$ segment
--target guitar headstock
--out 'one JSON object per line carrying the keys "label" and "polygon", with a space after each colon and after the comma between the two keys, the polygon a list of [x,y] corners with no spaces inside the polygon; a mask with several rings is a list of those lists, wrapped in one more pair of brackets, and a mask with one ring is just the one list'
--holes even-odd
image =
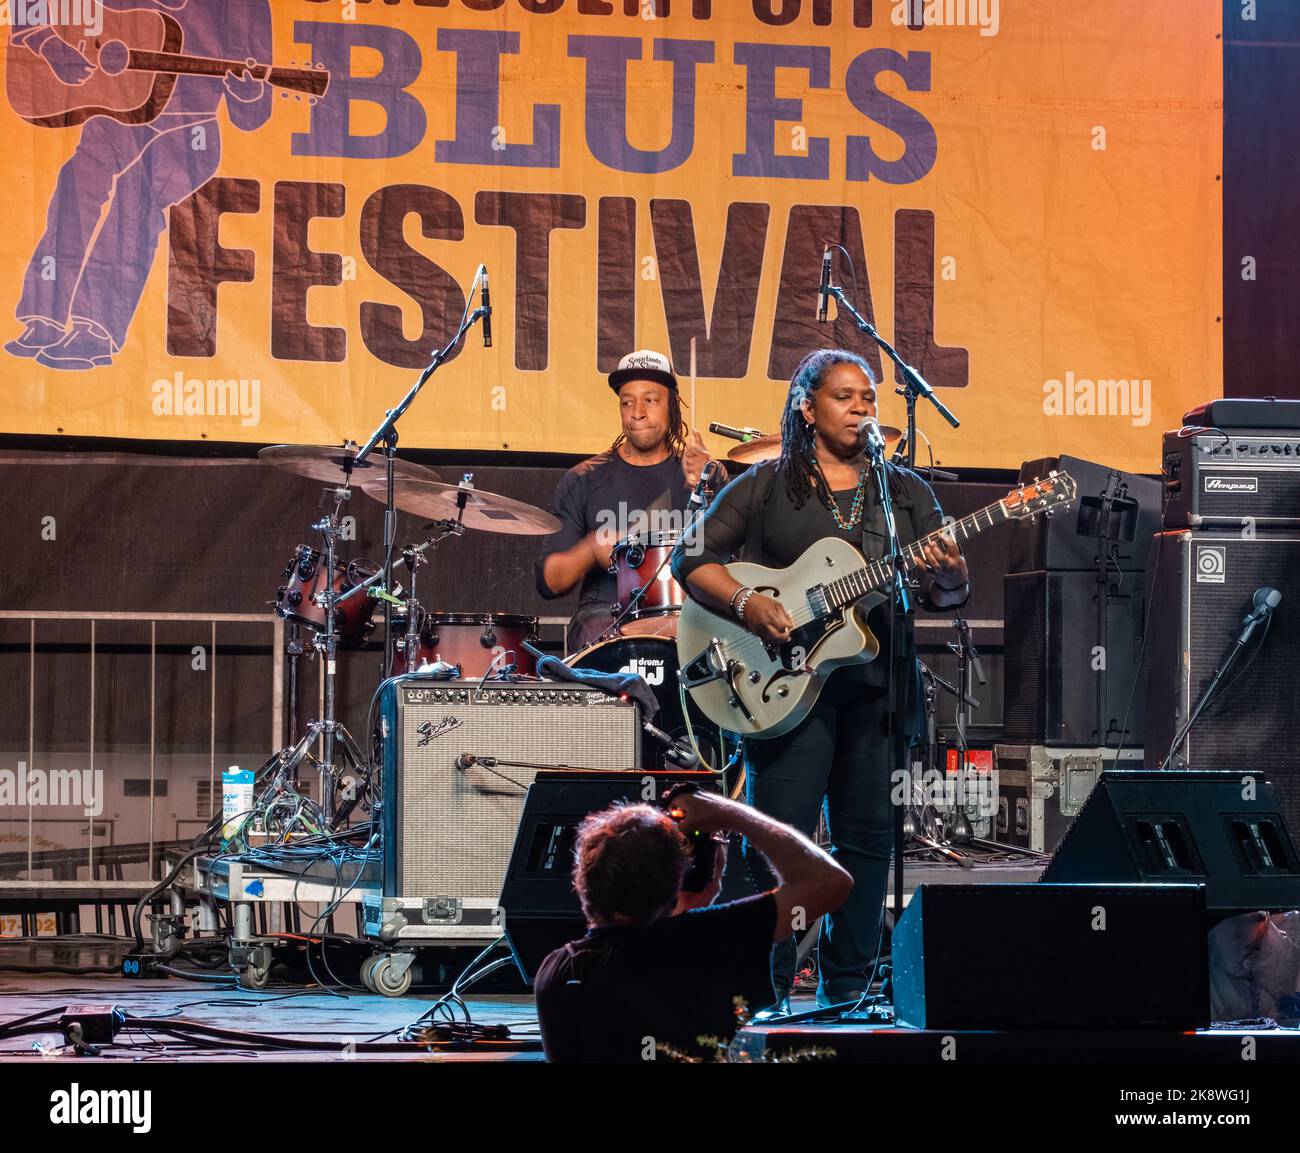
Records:
{"label": "guitar headstock", "polygon": [[1077,497],[1077,483],[1068,473],[1052,471],[1046,478],[1036,480],[1009,493],[1002,503],[1009,517],[1013,519],[1030,519],[1041,513],[1050,516],[1055,509],[1067,507]]}

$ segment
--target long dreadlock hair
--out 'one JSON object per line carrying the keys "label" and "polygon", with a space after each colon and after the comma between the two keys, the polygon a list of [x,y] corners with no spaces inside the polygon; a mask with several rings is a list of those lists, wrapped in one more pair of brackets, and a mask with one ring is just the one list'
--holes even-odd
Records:
{"label": "long dreadlock hair", "polygon": [[[859,355],[844,349],[820,349],[808,354],[797,366],[793,375],[781,423],[782,443],[777,472],[783,477],[788,496],[796,509],[801,508],[810,495],[815,495],[828,509],[833,507],[833,496],[816,457],[813,425],[804,418],[800,405],[802,400],[809,399],[821,386],[828,370],[839,363],[858,366],[872,383],[878,383],[868,363]],[[898,483],[897,470],[889,465],[887,472],[892,493]]]}
{"label": "long dreadlock hair", "polygon": [[[688,427],[684,417],[678,389],[669,387],[667,443],[670,455],[680,458],[684,455],[688,434]],[[621,432],[607,451],[614,455],[621,445],[626,442],[626,434]]]}

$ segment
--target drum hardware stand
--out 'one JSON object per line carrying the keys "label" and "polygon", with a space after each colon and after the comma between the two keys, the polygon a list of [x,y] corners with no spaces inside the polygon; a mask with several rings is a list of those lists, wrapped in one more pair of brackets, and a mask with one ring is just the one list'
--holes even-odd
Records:
{"label": "drum hardware stand", "polygon": [[[405,603],[407,612],[407,624],[404,646],[404,662],[406,674],[413,671],[410,654],[418,651],[418,638],[423,625],[423,609],[417,598],[418,571],[421,566],[429,564],[429,558],[424,555],[428,551],[435,548],[450,536],[463,535],[464,528],[459,519],[449,520],[432,521],[424,528],[436,530],[421,545],[403,548],[402,559],[410,576],[410,589]],[[391,675],[392,663],[387,663],[384,670],[385,679]],[[463,514],[465,497],[458,497],[461,513]]]}
{"label": "drum hardware stand", "polygon": [[289,701],[289,742],[291,746],[297,743],[298,737],[298,680],[300,659],[306,651],[300,636],[300,625],[295,621],[290,621],[285,650],[288,659]]}
{"label": "drum hardware stand", "polygon": [[[336,718],[337,635],[336,622],[339,605],[368,590],[380,580],[382,573],[375,574],[341,594],[334,593],[335,545],[341,528],[340,511],[352,495],[346,480],[343,487],[324,490],[323,502],[327,513],[311,527],[322,536],[324,588],[313,595],[314,602],[325,610],[325,631],[313,636],[313,647],[325,657],[325,690],[324,717],[310,722],[299,739],[282,756],[279,780],[296,779],[298,766],[305,761],[310,762],[319,774],[321,787],[320,807],[328,831],[336,831],[340,818],[336,812],[335,795],[338,778],[335,763],[335,740],[355,771],[369,783],[370,764],[349,732]],[[310,747],[319,738],[321,742],[321,756],[318,762],[310,753]],[[355,805],[355,800],[349,796],[348,813]],[[349,789],[355,796],[356,782]],[[296,698],[296,677],[293,690]],[[350,475],[350,465],[345,471]]]}
{"label": "drum hardware stand", "polygon": [[954,844],[965,846],[971,845],[974,835],[966,809],[966,777],[968,751],[967,730],[972,720],[972,710],[980,705],[970,694],[970,679],[972,671],[980,685],[986,684],[986,678],[972,636],[969,624],[958,610],[952,623],[957,632],[957,641],[948,643],[949,650],[957,656],[959,673],[957,694],[956,729],[958,739],[957,758],[957,778],[959,786],[955,816],[949,838]]}

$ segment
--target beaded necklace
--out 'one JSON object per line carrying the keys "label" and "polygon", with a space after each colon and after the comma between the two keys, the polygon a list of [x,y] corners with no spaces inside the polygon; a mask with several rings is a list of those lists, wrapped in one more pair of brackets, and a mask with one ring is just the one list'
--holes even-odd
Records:
{"label": "beaded necklace", "polygon": [[841,530],[848,531],[857,527],[862,519],[865,493],[867,484],[868,470],[864,467],[860,472],[859,480],[847,521],[842,517],[834,494],[828,490],[831,511],[836,523]]}

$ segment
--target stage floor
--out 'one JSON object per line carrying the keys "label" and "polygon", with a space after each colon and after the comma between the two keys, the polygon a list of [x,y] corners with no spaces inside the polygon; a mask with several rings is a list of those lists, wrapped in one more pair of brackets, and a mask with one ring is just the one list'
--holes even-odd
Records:
{"label": "stage floor", "polygon": [[[253,991],[212,987],[177,979],[129,981],[113,976],[0,974],[0,1026],[30,1016],[56,1018],[70,1005],[114,1004],[136,1018],[184,1020],[212,1027],[311,1042],[316,1048],[287,1048],[270,1055],[276,1061],[485,1061],[542,1062],[534,1003],[527,994],[499,994],[464,998],[475,1023],[507,1026],[518,1046],[509,1050],[434,1050],[412,1043],[398,1044],[397,1035],[438,999],[435,992],[391,998],[360,992],[336,995],[290,987]],[[959,1054],[963,1063],[1240,1063],[1244,1038],[1251,1037],[1262,1063],[1300,1063],[1300,1030],[1270,1026],[1192,1031],[950,1031],[889,1028],[861,1023],[800,1023],[751,1027],[742,1034],[743,1059],[761,1060],[812,1048],[829,1051],[821,1059],[871,1063],[942,1064]],[[79,1060],[236,1061],[268,1056],[266,1050],[231,1039],[206,1038],[202,1044],[160,1034],[157,1026],[133,1026],[129,1025],[100,1057]],[[0,1061],[47,1061],[61,1042],[54,1026],[24,1036],[0,1040]],[[811,994],[795,997],[795,1011],[815,1009]]]}

